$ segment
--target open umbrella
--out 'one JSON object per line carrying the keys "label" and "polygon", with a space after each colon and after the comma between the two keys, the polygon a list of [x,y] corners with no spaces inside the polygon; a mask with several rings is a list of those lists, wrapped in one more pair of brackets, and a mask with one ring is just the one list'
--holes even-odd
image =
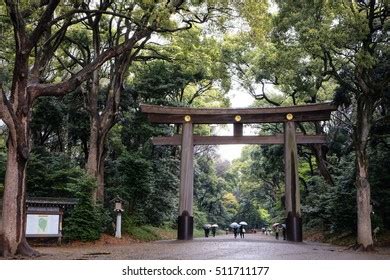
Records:
{"label": "open umbrella", "polygon": [[249,225],[244,221],[242,221],[238,224],[245,226]]}
{"label": "open umbrella", "polygon": [[238,228],[239,226],[239,224],[235,222],[234,221],[231,225],[230,223],[230,227],[233,228]]}
{"label": "open umbrella", "polygon": [[210,226],[213,227],[218,228],[219,227],[218,224],[214,224]]}
{"label": "open umbrella", "polygon": [[204,224],[203,227],[205,229],[212,227],[210,224]]}
{"label": "open umbrella", "polygon": [[278,223],[274,223],[272,226],[273,228],[278,226],[282,224]]}

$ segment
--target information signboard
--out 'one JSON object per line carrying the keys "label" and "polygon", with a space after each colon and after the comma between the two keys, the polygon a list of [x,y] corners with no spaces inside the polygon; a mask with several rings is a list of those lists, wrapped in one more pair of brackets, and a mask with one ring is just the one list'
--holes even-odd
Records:
{"label": "information signboard", "polygon": [[61,235],[60,230],[60,214],[27,214],[26,237],[38,236],[57,236]]}

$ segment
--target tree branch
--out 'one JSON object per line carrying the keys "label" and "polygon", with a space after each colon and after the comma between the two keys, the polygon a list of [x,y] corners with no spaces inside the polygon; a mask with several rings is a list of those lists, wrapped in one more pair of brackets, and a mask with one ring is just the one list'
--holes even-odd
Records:
{"label": "tree branch", "polygon": [[123,43],[115,47],[105,51],[95,58],[96,59],[87,65],[74,76],[67,80],[63,82],[52,84],[42,84],[38,83],[34,84],[28,86],[28,91],[31,95],[33,100],[41,96],[62,96],[74,90],[83,82],[88,79],[90,74],[97,69],[107,61],[112,58],[119,55],[132,49],[139,40],[148,36],[153,32],[150,29],[146,28],[142,30],[137,30],[130,39]]}
{"label": "tree branch", "polygon": [[18,8],[18,4],[11,0],[5,0],[8,9],[11,21],[14,27],[14,31],[15,39],[17,46],[17,50],[23,47],[22,46],[22,45],[25,38],[25,23],[21,14]]}
{"label": "tree branch", "polygon": [[195,99],[196,98],[198,97],[205,92],[211,88],[213,83],[212,81],[208,81],[208,83],[197,90],[195,93],[188,102],[188,104],[192,104]]}
{"label": "tree branch", "polygon": [[[53,56],[55,57],[57,61],[58,61],[65,71],[72,75],[72,76],[76,74],[72,72],[65,64],[57,55]],[[76,64],[75,62],[73,65]]]}
{"label": "tree branch", "polygon": [[46,8],[46,9],[39,20],[37,25],[36,27],[32,33],[29,39],[29,50],[30,50],[35,46],[42,35],[51,25],[50,23],[53,16],[55,10],[59,4],[61,0],[50,0]]}
{"label": "tree branch", "polygon": [[12,119],[13,113],[13,111],[12,107],[7,98],[1,82],[0,83],[0,120],[1,118],[10,130],[14,127]]}
{"label": "tree branch", "polygon": [[325,71],[324,71],[323,75],[325,76],[329,74],[333,76],[339,83],[348,89],[356,94],[359,94],[359,91],[350,84],[343,79],[339,74],[336,69],[335,65],[334,65],[332,57],[329,51],[323,48],[323,52],[325,56],[325,58],[324,63],[328,63],[327,64],[325,68],[326,70],[328,64],[331,68],[331,70]]}

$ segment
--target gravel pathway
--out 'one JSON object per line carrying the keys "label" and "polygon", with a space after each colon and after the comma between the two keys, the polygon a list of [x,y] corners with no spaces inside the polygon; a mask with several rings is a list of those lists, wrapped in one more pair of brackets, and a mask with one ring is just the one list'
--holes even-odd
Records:
{"label": "gravel pathway", "polygon": [[361,259],[365,260],[376,259],[390,260],[390,248],[380,248],[377,252],[367,253],[348,250],[344,247],[312,242],[294,243],[281,240],[275,240],[274,237],[263,235],[259,234],[249,234],[243,239],[238,238],[234,239],[232,235],[221,235],[214,238],[197,238],[191,241],[185,241],[169,240],[143,243],[125,242],[115,245],[92,245],[90,244],[77,246],[43,247],[36,248],[43,255],[35,259],[58,259],[62,260],[69,259],[116,259],[123,260],[128,259],[132,260],[141,259],[198,260],[216,259],[259,260],[263,259],[268,260],[337,260],[341,259],[350,260]]}

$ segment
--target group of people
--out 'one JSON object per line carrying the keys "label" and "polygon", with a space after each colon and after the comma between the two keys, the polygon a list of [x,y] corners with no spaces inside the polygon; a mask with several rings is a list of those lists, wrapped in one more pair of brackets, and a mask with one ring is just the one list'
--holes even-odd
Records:
{"label": "group of people", "polygon": [[237,238],[238,233],[240,234],[240,238],[245,238],[245,233],[246,231],[243,225],[238,226],[240,227],[235,227],[233,228],[234,238]]}
{"label": "group of people", "polygon": [[[239,233],[240,238],[245,238],[245,235],[246,231],[244,225],[240,225],[233,227],[233,232],[235,240],[236,239]],[[286,227],[281,225],[273,227],[275,234],[275,238],[278,239],[281,233],[283,237],[283,240],[286,240]],[[204,229],[205,237],[208,238],[210,234],[210,230],[213,237],[215,237],[217,227],[213,227],[207,226],[209,227],[204,227]],[[262,233],[267,235],[270,234],[270,236],[272,231],[270,228],[266,228],[262,227]],[[229,228],[226,228],[226,234],[230,233],[229,232]]]}
{"label": "group of people", "polygon": [[[284,240],[286,240],[286,228],[283,226],[276,226],[274,229],[275,234],[275,238],[278,240],[281,233],[282,233],[283,239]],[[262,231],[262,233],[266,235],[271,235],[272,231],[270,228],[264,228],[263,226]]]}
{"label": "group of people", "polygon": [[205,227],[204,230],[206,239],[208,236],[209,238],[210,231],[211,229],[211,233],[214,238],[216,234],[216,227],[210,227],[212,228],[208,227]]}
{"label": "group of people", "polygon": [[[233,228],[234,238],[237,238],[238,234],[240,235],[240,238],[245,238],[245,233],[246,231],[244,226],[242,225],[237,226],[239,227],[235,227]],[[206,238],[208,238],[210,234],[210,230],[212,235],[214,238],[216,234],[216,227],[204,227],[204,233]],[[229,230],[227,227],[226,232],[227,235],[229,231]]]}

